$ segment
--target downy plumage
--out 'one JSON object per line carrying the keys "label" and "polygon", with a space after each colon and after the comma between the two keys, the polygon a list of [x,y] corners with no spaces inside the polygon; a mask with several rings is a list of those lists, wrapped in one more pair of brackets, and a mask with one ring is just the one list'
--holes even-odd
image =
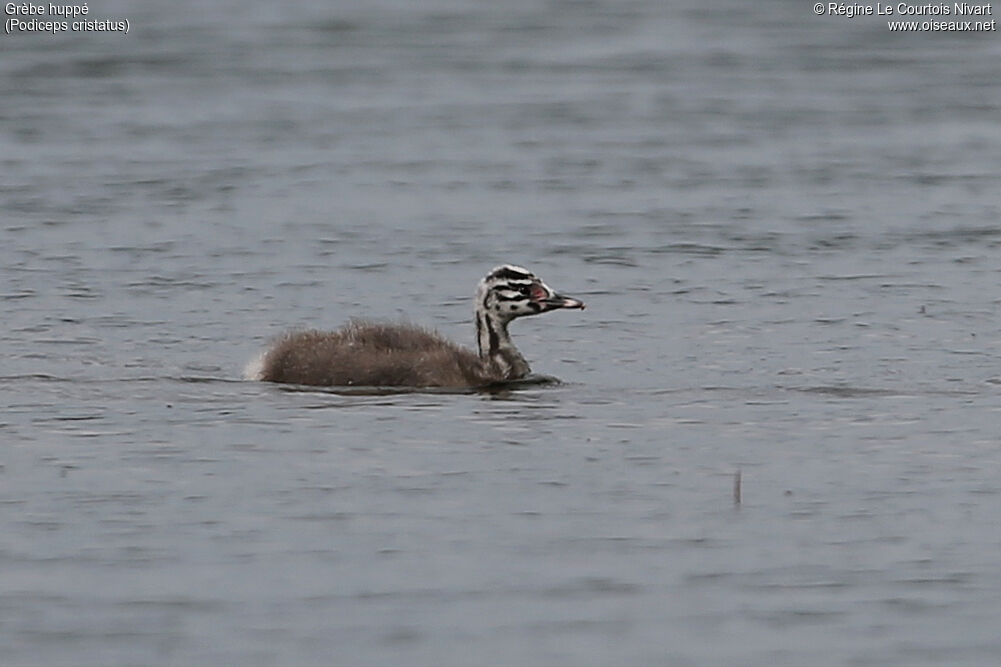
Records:
{"label": "downy plumage", "polygon": [[495,268],[479,282],[475,306],[478,353],[449,341],[433,331],[418,326],[354,321],[336,331],[326,332],[312,330],[287,333],[278,339],[262,356],[257,367],[250,374],[253,379],[272,382],[320,386],[423,387],[469,388],[517,380],[530,374],[529,364],[511,341],[507,326],[514,319],[560,309],[584,309],[584,302],[558,294],[532,273],[521,267],[504,265]]}

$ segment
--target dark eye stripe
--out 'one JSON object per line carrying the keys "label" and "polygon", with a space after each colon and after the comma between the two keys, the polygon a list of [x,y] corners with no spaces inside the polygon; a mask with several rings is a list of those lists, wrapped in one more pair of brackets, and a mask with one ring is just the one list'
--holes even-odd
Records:
{"label": "dark eye stripe", "polygon": [[498,290],[521,291],[527,291],[532,285],[536,284],[535,282],[526,280],[527,281],[519,281],[515,282],[511,281],[497,284],[493,288]]}

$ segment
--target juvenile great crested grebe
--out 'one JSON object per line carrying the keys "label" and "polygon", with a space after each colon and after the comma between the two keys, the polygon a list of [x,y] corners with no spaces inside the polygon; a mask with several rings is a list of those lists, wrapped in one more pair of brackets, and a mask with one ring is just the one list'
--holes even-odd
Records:
{"label": "juvenile great crested grebe", "polygon": [[430,330],[405,324],[384,324],[355,321],[334,332],[308,331],[290,332],[281,337],[261,358],[258,367],[248,374],[255,380],[315,386],[476,387],[521,379],[530,374],[530,366],[511,341],[507,325],[514,319],[558,309],[584,309],[584,302],[558,294],[532,273],[521,267],[504,265],[495,268],[479,282],[475,306],[478,353],[453,343]]}

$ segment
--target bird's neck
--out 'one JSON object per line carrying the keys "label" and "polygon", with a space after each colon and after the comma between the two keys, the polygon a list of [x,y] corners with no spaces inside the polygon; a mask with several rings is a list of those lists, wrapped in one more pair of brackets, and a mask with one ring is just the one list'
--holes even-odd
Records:
{"label": "bird's neck", "polygon": [[530,368],[527,362],[513,343],[508,332],[507,322],[491,316],[489,312],[479,311],[476,315],[476,322],[479,356],[489,366],[491,371],[508,380],[518,379],[530,374]]}

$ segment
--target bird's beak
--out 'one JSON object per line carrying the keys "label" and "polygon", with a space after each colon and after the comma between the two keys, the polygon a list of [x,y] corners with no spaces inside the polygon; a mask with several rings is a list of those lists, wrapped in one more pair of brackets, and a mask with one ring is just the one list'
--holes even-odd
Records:
{"label": "bird's beak", "polygon": [[548,310],[557,309],[579,309],[583,310],[585,307],[585,303],[577,299],[554,293],[543,301]]}

